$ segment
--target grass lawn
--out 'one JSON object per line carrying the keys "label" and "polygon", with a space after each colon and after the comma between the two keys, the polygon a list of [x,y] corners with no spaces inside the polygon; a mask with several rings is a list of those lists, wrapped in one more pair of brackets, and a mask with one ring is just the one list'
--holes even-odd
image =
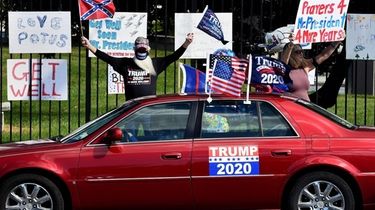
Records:
{"label": "grass lawn", "polygon": [[[68,85],[69,83],[68,101],[15,101],[11,102],[11,112],[5,112],[5,116],[4,129],[1,136],[0,143],[30,139],[35,139],[67,134],[81,125],[85,123],[86,89],[86,52],[82,49],[80,54],[78,47],[74,47],[71,54],[56,55],[55,58],[68,59]],[[90,120],[116,107],[125,101],[124,95],[107,95],[107,78],[106,63],[99,61],[95,58],[91,58],[91,99]],[[353,123],[361,125],[374,125],[374,113],[375,105],[373,96],[367,96],[366,101],[364,95],[358,96],[356,101],[354,95],[348,95],[346,100],[344,94],[338,97],[337,106],[329,109],[331,112],[335,113]],[[179,87],[177,83],[178,71],[179,73],[178,62],[169,66],[166,73],[159,74],[157,92],[159,94],[179,92]],[[14,55],[10,57],[7,48],[2,48],[2,101],[7,101],[7,93],[6,60],[10,58],[14,59],[23,58],[29,59],[31,55]],[[158,56],[165,56],[166,52],[158,49]],[[32,58],[40,59],[40,55],[32,55]],[[180,62],[189,63],[189,60],[182,60]],[[152,58],[156,52],[152,52]],[[358,103],[355,107],[355,101]]]}

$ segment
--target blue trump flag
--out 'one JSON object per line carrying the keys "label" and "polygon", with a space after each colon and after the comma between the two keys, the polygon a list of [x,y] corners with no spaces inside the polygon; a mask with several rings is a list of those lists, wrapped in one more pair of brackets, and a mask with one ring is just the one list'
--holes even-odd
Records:
{"label": "blue trump flag", "polygon": [[222,29],[221,24],[219,20],[212,10],[208,9],[208,7],[207,5],[203,13],[203,16],[197,27],[198,28],[204,32],[222,42],[224,45],[228,43],[228,41],[224,40],[224,35]]}
{"label": "blue trump flag", "polygon": [[181,93],[204,93],[205,91],[205,87],[206,77],[205,73],[197,69],[185,64],[180,64],[180,69],[182,70],[183,76],[183,82],[181,90]]}
{"label": "blue trump flag", "polygon": [[288,84],[293,83],[289,76],[290,68],[288,65],[279,60],[275,59],[271,57],[261,56],[252,56],[252,70],[251,85],[255,87],[259,90],[267,92],[275,92],[280,93],[289,91]]}

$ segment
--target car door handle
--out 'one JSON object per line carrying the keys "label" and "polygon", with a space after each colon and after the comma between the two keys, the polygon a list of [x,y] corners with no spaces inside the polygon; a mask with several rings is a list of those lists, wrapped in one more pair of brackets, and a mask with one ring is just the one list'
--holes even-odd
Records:
{"label": "car door handle", "polygon": [[178,152],[174,152],[176,153],[166,153],[161,155],[162,159],[167,160],[171,160],[180,159],[182,158],[182,154]]}
{"label": "car door handle", "polygon": [[272,156],[290,156],[292,154],[291,150],[275,150],[271,151]]}

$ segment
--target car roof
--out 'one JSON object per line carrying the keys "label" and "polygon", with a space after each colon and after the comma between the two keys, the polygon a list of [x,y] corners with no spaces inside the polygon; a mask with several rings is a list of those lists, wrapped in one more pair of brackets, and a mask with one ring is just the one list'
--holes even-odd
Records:
{"label": "car roof", "polygon": [[[150,101],[159,100],[163,101],[176,100],[182,100],[180,99],[187,100],[207,100],[208,96],[207,94],[203,94],[199,93],[197,94],[183,93],[177,93],[173,94],[167,94],[159,95],[147,96],[134,99],[136,101]],[[299,99],[290,94],[286,93],[281,94],[273,93],[261,93],[253,92],[255,93],[250,93],[249,98],[250,100],[257,99],[261,99],[265,100],[270,99],[275,99],[286,100],[295,101]],[[241,99],[246,100],[246,94],[242,94],[241,97],[228,96],[220,94],[212,94],[211,97],[213,100],[217,99],[224,100],[222,99],[231,100],[236,100]]]}

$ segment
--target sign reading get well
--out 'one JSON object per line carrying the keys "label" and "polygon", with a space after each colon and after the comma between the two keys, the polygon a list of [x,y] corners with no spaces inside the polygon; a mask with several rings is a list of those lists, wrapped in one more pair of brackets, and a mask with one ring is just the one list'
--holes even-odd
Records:
{"label": "sign reading get well", "polygon": [[70,12],[46,12],[9,12],[9,52],[12,53],[71,53],[71,27]]}
{"label": "sign reading get well", "polygon": [[67,100],[67,92],[68,88],[67,75],[67,60],[57,59],[32,59],[32,63],[30,64],[30,59],[7,59],[7,80],[8,86],[7,88],[8,100],[31,100],[39,100],[40,98],[43,100]]}
{"label": "sign reading get well", "polygon": [[294,29],[294,40],[298,43],[307,43],[328,42],[341,41],[345,39],[345,30],[344,30],[347,13],[347,11],[349,4],[349,0],[301,0],[300,2]]}

